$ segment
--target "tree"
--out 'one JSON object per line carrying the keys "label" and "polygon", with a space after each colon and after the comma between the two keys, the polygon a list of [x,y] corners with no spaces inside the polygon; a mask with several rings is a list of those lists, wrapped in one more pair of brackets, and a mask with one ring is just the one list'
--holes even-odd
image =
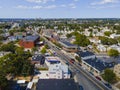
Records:
{"label": "tree", "polygon": [[92,31],[91,33],[90,31],[89,37],[93,37]]}
{"label": "tree", "polygon": [[45,48],[48,49],[49,49],[49,47],[46,43],[45,45]]}
{"label": "tree", "polygon": [[16,50],[16,54],[19,55],[23,55],[24,53],[24,48],[20,47],[17,47]]}
{"label": "tree", "polygon": [[110,83],[114,83],[112,82],[116,80],[116,76],[114,72],[112,71],[114,70],[106,69],[105,70],[103,76],[102,74],[103,79]]}
{"label": "tree", "polygon": [[41,51],[42,54],[45,54],[46,52],[46,48],[44,46]]}
{"label": "tree", "polygon": [[37,47],[33,47],[32,50],[32,52],[34,52],[38,50],[38,48]]}
{"label": "tree", "polygon": [[106,31],[105,33],[104,31],[104,35],[109,36],[111,35],[111,32],[110,31]]}
{"label": "tree", "polygon": [[114,57],[120,56],[119,55],[119,54],[118,50],[112,49],[111,48],[108,52],[108,55]]}
{"label": "tree", "polygon": [[67,34],[66,37],[68,38],[72,37],[72,34]]}
{"label": "tree", "polygon": [[[24,73],[22,72],[26,71],[26,72],[26,76],[27,75],[31,75],[32,70],[33,72],[32,67],[33,67],[29,60],[28,61],[29,56],[25,54],[27,53],[25,51],[24,54],[20,55],[22,53],[18,54],[14,54],[10,53],[10,54],[3,56],[5,57],[0,58],[0,72],[2,72],[5,76],[9,74],[17,75],[21,75]],[[27,67],[27,71],[28,70],[27,72],[26,70]],[[24,68],[25,70],[24,69],[23,71]]]}
{"label": "tree", "polygon": [[117,38],[118,42],[119,44],[120,42],[120,37]]}
{"label": "tree", "polygon": [[2,36],[0,36],[0,41],[3,41],[4,39],[4,37]]}
{"label": "tree", "polygon": [[16,47],[13,43],[9,43],[4,45],[3,44],[0,48],[0,51],[9,51],[14,53],[16,48]]}
{"label": "tree", "polygon": [[2,73],[0,75],[0,90],[5,90],[8,84],[8,81]]}
{"label": "tree", "polygon": [[81,64],[81,57],[77,56],[75,56],[75,59],[79,61]]}
{"label": "tree", "polygon": [[82,47],[89,45],[90,43],[89,38],[88,40],[86,36],[81,34],[77,34],[76,36],[76,40],[75,40],[74,44],[76,44],[80,46],[84,46]]}
{"label": "tree", "polygon": [[105,45],[110,45],[117,44],[119,42],[115,39],[109,38],[103,36],[102,38],[102,36],[98,38],[100,39],[102,44]]}

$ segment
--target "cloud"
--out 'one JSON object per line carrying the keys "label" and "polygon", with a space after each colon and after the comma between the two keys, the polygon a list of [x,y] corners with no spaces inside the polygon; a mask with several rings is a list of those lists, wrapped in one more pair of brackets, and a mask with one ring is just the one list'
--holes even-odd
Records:
{"label": "cloud", "polygon": [[61,5],[59,6],[61,7],[67,7],[67,5],[63,4]]}
{"label": "cloud", "polygon": [[56,1],[54,0],[25,0],[32,3],[46,3],[51,1],[52,2]]}
{"label": "cloud", "polygon": [[16,7],[14,8],[23,9],[53,9],[57,7],[56,5],[43,6],[27,6],[19,5]]}
{"label": "cloud", "polygon": [[98,5],[111,4],[120,2],[120,0],[103,0],[99,2],[94,2],[90,4],[92,5]]}
{"label": "cloud", "polygon": [[111,5],[109,6],[101,6],[97,7],[97,6],[90,7],[90,8],[99,9],[111,8],[120,7],[118,6]]}
{"label": "cloud", "polygon": [[99,9],[112,8],[120,7],[119,5],[108,5],[106,6],[90,6],[87,8]]}
{"label": "cloud", "polygon": [[61,8],[74,8],[72,9],[76,8],[76,5],[72,3],[71,4],[67,4],[55,5],[41,6],[42,5],[31,6],[19,5],[13,8],[22,9],[48,9]]}
{"label": "cloud", "polygon": [[76,8],[76,5],[73,3],[72,3],[68,5],[70,6],[68,7],[75,8]]}
{"label": "cloud", "polygon": [[34,9],[42,9],[44,7],[42,6],[34,6],[30,8]]}
{"label": "cloud", "polygon": [[80,0],[72,0],[76,2]]}
{"label": "cloud", "polygon": [[19,5],[16,7],[14,8],[26,9],[30,9],[32,7],[27,6]]}
{"label": "cloud", "polygon": [[51,5],[49,6],[43,7],[47,9],[52,9],[58,7],[55,5]]}

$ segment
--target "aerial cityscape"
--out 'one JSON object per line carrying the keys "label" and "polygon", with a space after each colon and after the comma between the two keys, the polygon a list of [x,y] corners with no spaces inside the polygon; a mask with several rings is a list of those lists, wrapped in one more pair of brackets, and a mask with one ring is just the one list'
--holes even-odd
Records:
{"label": "aerial cityscape", "polygon": [[120,10],[119,12],[120,4],[120,0],[13,0],[0,0],[0,90],[120,90]]}

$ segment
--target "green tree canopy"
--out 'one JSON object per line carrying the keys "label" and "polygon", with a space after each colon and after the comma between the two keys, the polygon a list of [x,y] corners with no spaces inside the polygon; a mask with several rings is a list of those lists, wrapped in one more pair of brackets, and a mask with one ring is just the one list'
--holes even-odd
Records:
{"label": "green tree canopy", "polygon": [[68,34],[65,36],[68,38],[72,37],[72,33]]}
{"label": "green tree canopy", "polygon": [[13,44],[15,43],[7,43],[9,44],[5,44],[0,47],[0,51],[9,51],[14,53],[16,48],[17,47]]}
{"label": "green tree canopy", "polygon": [[114,57],[120,56],[119,55],[119,54],[118,50],[112,49],[111,48],[108,52],[108,55]]}
{"label": "green tree canopy", "polygon": [[45,54],[46,52],[46,48],[44,46],[41,51],[42,54]]}
{"label": "green tree canopy", "polygon": [[110,31],[106,31],[105,33],[104,31],[104,35],[109,36],[111,35],[111,32]]}
{"label": "green tree canopy", "polygon": [[110,45],[117,44],[119,42],[115,39],[104,37],[99,37],[99,39],[100,39],[102,44],[105,45]]}
{"label": "green tree canopy", "polygon": [[89,39],[87,39],[87,37],[85,35],[79,34],[77,36],[76,34],[76,39],[74,43],[75,44],[79,45],[80,46],[84,46],[82,47],[89,45],[90,43]]}
{"label": "green tree canopy", "polygon": [[102,74],[103,79],[110,83],[112,83],[116,80],[116,76],[114,72],[112,71],[114,70],[106,69],[104,72],[103,76]]}
{"label": "green tree canopy", "polygon": [[0,75],[0,90],[6,90],[7,84],[8,86],[8,81],[2,73]]}

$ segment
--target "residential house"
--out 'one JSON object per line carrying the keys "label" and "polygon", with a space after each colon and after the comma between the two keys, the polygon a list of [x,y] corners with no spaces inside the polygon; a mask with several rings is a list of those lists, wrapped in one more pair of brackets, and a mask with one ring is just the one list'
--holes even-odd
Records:
{"label": "residential house", "polygon": [[97,38],[89,38],[90,42],[95,43],[93,44],[98,44],[102,42]]}
{"label": "residential house", "polygon": [[120,63],[118,63],[118,64],[114,66],[114,72],[116,75],[116,76],[120,78]]}
{"label": "residential house", "polygon": [[58,64],[53,64],[49,66],[49,71],[48,69],[49,74],[49,78],[52,79],[65,79],[70,78],[70,73],[67,65],[63,65],[60,63]]}
{"label": "residential house", "polygon": [[110,38],[116,38],[120,37],[120,34],[112,34],[111,33]]}
{"label": "residential house", "polygon": [[101,52],[106,52],[107,50],[107,49],[104,45],[100,44],[98,46],[97,44],[97,49]]}
{"label": "residential house", "polygon": [[107,50],[113,49],[118,50],[119,54],[120,52],[120,46],[116,45],[112,45],[108,47]]}
{"label": "residential house", "polygon": [[0,57],[2,57],[8,54],[10,54],[10,52],[6,52],[2,51],[0,53]]}
{"label": "residential house", "polygon": [[43,55],[39,54],[36,54],[32,56],[32,61],[30,61],[34,64],[38,64],[43,65],[45,62],[45,57]]}
{"label": "residential house", "polygon": [[8,39],[10,41],[16,41],[18,39],[14,36],[9,36]]}

